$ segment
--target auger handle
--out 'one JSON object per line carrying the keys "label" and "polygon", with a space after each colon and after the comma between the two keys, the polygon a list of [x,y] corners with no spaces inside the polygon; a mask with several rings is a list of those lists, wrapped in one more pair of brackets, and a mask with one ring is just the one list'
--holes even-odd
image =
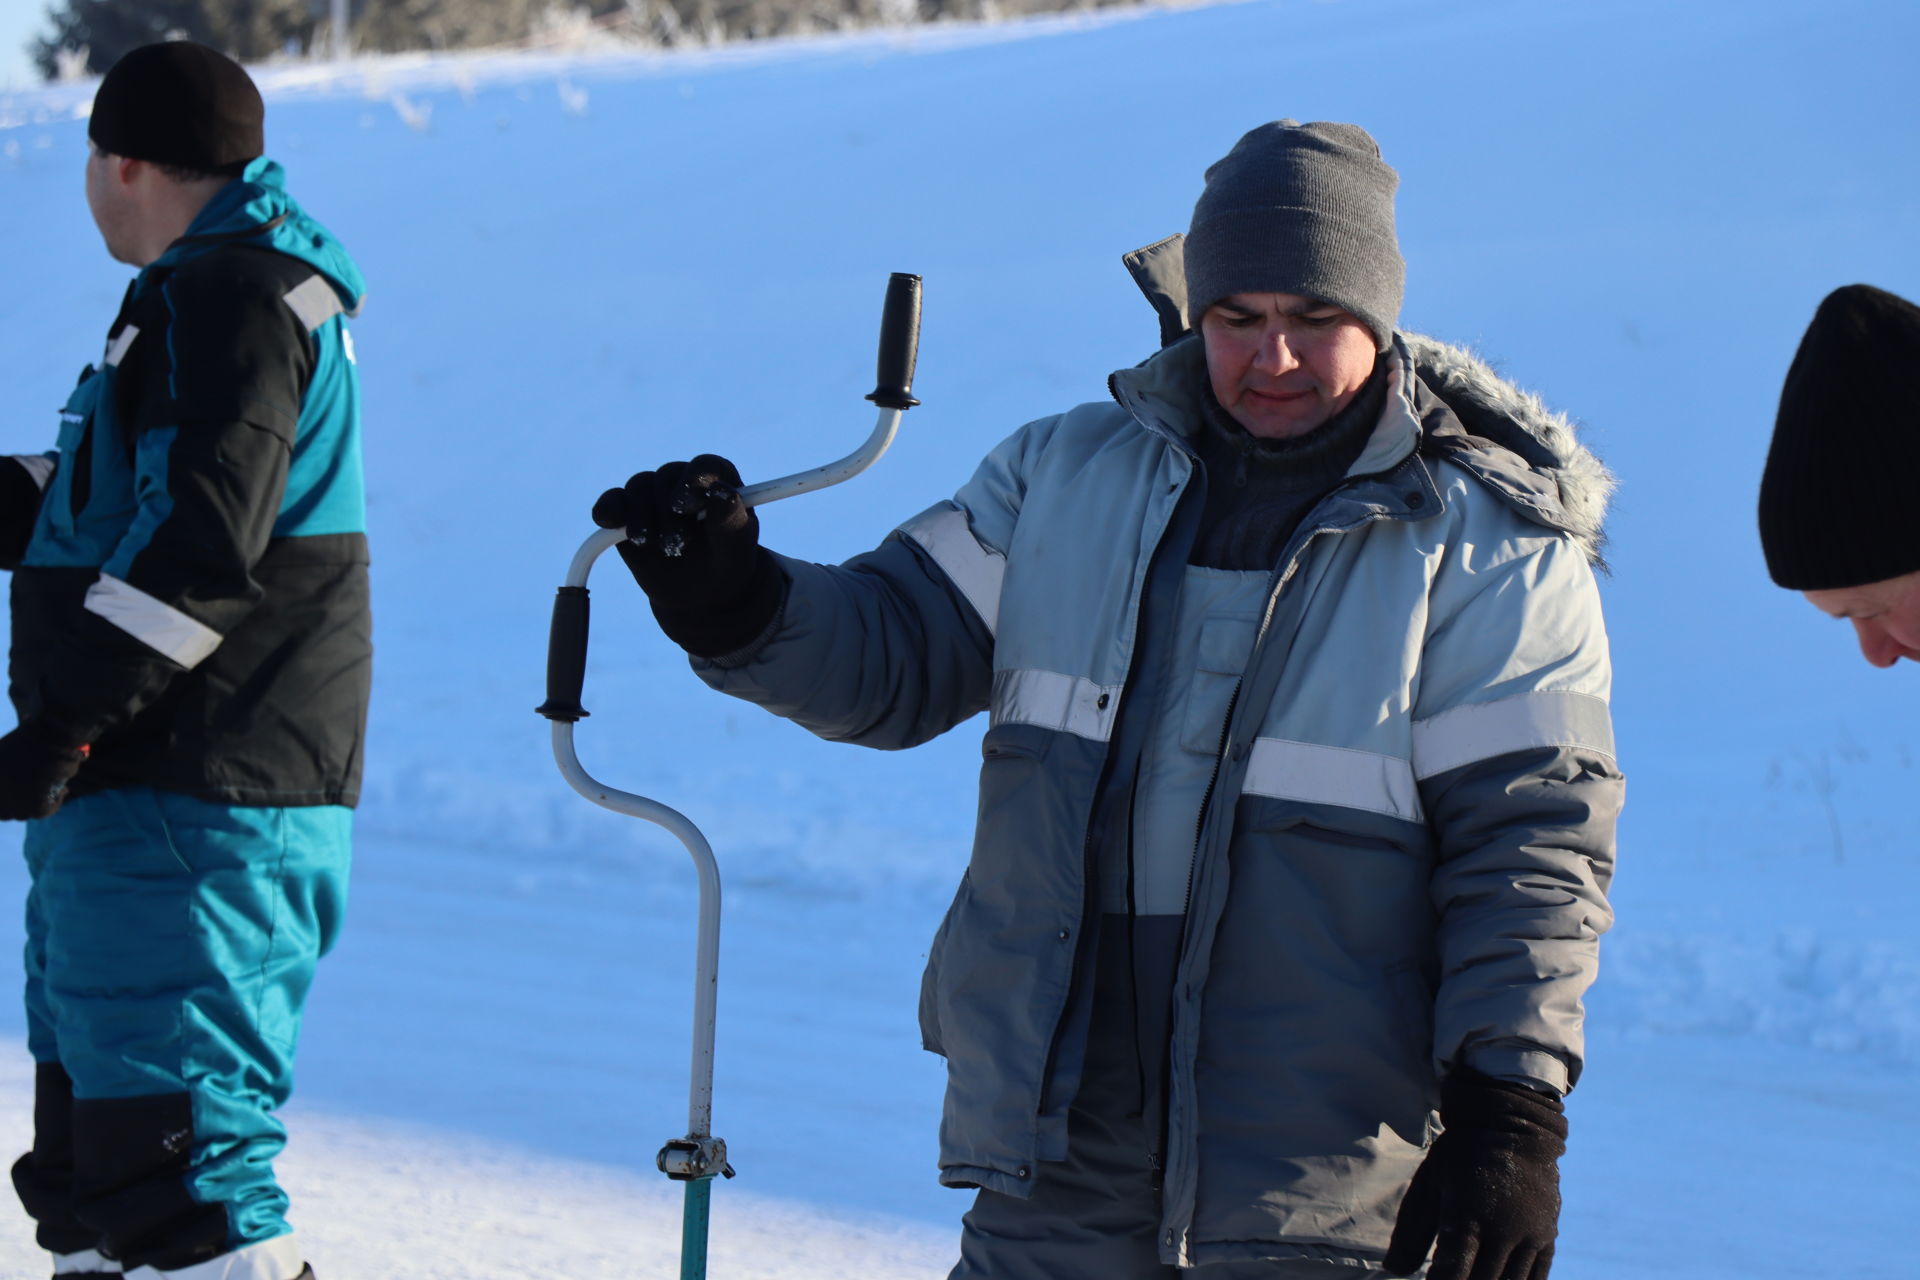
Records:
{"label": "auger handle", "polygon": [[920,403],[910,394],[917,358],[921,305],[921,277],[897,272],[891,275],[884,305],[875,390],[865,398],[885,409],[905,410]]}
{"label": "auger handle", "polygon": [[[884,305],[877,365],[877,387],[866,398],[881,407],[874,430],[858,450],[835,462],[775,480],[743,486],[740,493],[747,506],[757,506],[843,482],[868,468],[888,449],[896,433],[902,412],[920,402],[910,394],[917,360],[922,290],[922,277],[907,273],[891,273]],[[589,715],[582,703],[589,625],[589,600],[585,585],[594,560],[624,539],[624,530],[595,530],[579,548],[554,602],[549,635],[546,700],[536,711],[551,721],[572,723]]]}
{"label": "auger handle", "polygon": [[921,308],[921,277],[909,273],[892,273],[884,305],[875,390],[865,398],[881,407],[875,426],[868,439],[855,452],[833,463],[779,479],[744,486],[740,491],[744,504],[753,507],[844,482],[873,465],[892,443],[902,412],[920,403],[910,393],[917,357]]}
{"label": "auger handle", "polygon": [[590,615],[590,596],[585,585],[568,585],[558,588],[550,623],[547,669],[546,700],[535,712],[553,721],[576,722],[589,714],[581,704],[585,672]]}

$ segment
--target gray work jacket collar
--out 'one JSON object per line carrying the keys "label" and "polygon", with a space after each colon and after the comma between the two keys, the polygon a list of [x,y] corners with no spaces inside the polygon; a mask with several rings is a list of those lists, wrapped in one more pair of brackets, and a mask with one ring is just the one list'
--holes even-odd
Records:
{"label": "gray work jacket collar", "polygon": [[[1397,333],[1388,353],[1390,393],[1368,445],[1349,470],[1349,479],[1393,474],[1423,455],[1454,461],[1509,507],[1531,522],[1571,535],[1594,564],[1602,564],[1603,522],[1614,481],[1607,469],[1577,440],[1573,424],[1503,378],[1464,349],[1415,334]],[[1108,387],[1116,402],[1146,430],[1165,438],[1191,461],[1201,412],[1197,397],[1207,381],[1204,348],[1198,335],[1189,333],[1134,367],[1111,374]],[[1430,475],[1420,487],[1431,492],[1402,515],[1430,516],[1443,509]]]}

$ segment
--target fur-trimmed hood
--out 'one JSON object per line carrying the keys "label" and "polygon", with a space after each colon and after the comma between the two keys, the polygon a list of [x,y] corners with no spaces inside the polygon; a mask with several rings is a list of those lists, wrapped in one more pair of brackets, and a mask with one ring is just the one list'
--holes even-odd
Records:
{"label": "fur-trimmed hood", "polygon": [[1575,424],[1565,415],[1548,408],[1540,398],[1506,380],[1469,350],[1417,334],[1402,333],[1398,336],[1414,366],[1419,387],[1437,402],[1438,413],[1416,398],[1423,427],[1422,452],[1455,460],[1528,518],[1571,534],[1595,564],[1603,564],[1604,520],[1616,480],[1607,467],[1578,439]]}
{"label": "fur-trimmed hood", "polygon": [[[1595,565],[1603,565],[1605,514],[1617,481],[1603,463],[1580,441],[1574,421],[1506,379],[1468,349],[1417,334],[1399,332],[1395,339],[1416,374],[1410,393],[1422,426],[1421,452],[1457,462],[1528,520],[1569,533]],[[1163,348],[1188,336],[1181,236],[1175,235],[1124,256],[1123,261],[1158,314]]]}

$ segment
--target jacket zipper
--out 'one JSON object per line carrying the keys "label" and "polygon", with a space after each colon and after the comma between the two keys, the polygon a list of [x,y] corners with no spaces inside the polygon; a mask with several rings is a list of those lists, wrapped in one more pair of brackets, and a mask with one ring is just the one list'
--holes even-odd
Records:
{"label": "jacket zipper", "polygon": [[[1351,532],[1373,522],[1374,517],[1346,527],[1322,526],[1314,528],[1293,552],[1267,598],[1266,607],[1246,664],[1230,698],[1211,775],[1196,822],[1194,852],[1190,861],[1183,912],[1182,937],[1174,984],[1175,999],[1179,990],[1178,967],[1184,967],[1187,932],[1191,926],[1191,896],[1200,856],[1206,816],[1214,795],[1231,736],[1231,724],[1254,657],[1269,630],[1281,592],[1286,588],[1311,542],[1322,533]],[[1153,1181],[1161,1184],[1173,1161],[1170,1127],[1174,1101],[1174,1074],[1170,1061],[1163,1120],[1164,1167],[1157,1161]],[[1375,472],[1363,477],[1349,477],[1326,496],[1330,497],[1361,480],[1376,480],[1387,472]],[[1162,1243],[1170,1249],[1179,1237],[1171,1226],[1163,1234]],[[1177,1230],[1183,1234],[1191,1222],[1182,1223]]]}
{"label": "jacket zipper", "polygon": [[[1191,908],[1191,898],[1207,813],[1216,789],[1230,738],[1230,728],[1245,679],[1244,669],[1231,694],[1223,720],[1212,772],[1196,816],[1194,841],[1183,898],[1181,942],[1176,952],[1175,992],[1178,986],[1178,967],[1183,956]],[[1148,1151],[1151,1190],[1157,1194],[1164,1190],[1165,1176],[1171,1157],[1172,1063],[1168,1054],[1159,1122],[1159,1149]],[[1315,530],[1301,546],[1276,584],[1270,591],[1260,627],[1248,656],[1249,662],[1270,624],[1279,594],[1291,577],[1293,567],[1319,530]]]}
{"label": "jacket zipper", "polygon": [[1224,716],[1212,771],[1196,816],[1194,842],[1190,859],[1182,910],[1184,945],[1185,917],[1190,910],[1195,870],[1199,857],[1206,815],[1216,788],[1230,737],[1230,726],[1244,680],[1244,673],[1236,682]]}
{"label": "jacket zipper", "polygon": [[[1094,799],[1083,840],[1083,895],[1080,921],[1063,1005],[1055,1023],[1041,1075],[1038,1101],[1041,1115],[1047,1110],[1049,1086],[1055,1073],[1064,1024],[1080,982],[1088,952],[1088,938],[1097,932],[1086,924],[1090,918],[1097,919],[1097,868],[1096,825],[1101,815],[1115,762],[1113,748],[1115,735],[1109,735],[1109,747],[1093,794]],[[1134,688],[1144,650],[1139,640],[1148,625],[1155,565],[1151,561],[1135,617],[1135,643],[1112,723],[1117,734],[1128,693]],[[1164,548],[1166,535],[1191,497],[1193,477],[1202,475],[1196,459],[1187,454],[1193,466],[1187,485],[1182,487],[1155,551],[1156,558]]]}
{"label": "jacket zipper", "polygon": [[[1231,737],[1231,728],[1239,699],[1254,659],[1271,626],[1280,595],[1288,585],[1312,542],[1323,533],[1348,531],[1326,526],[1314,527],[1285,560],[1284,565],[1268,593],[1262,619],[1244,666],[1227,705],[1211,774],[1196,817],[1194,843],[1189,865],[1182,911],[1182,935],[1176,966],[1173,998],[1178,999],[1180,967],[1184,967],[1186,942],[1191,923],[1191,898],[1201,853],[1207,815],[1215,795]],[[1173,1066],[1169,1059],[1162,1120],[1162,1159],[1154,1161],[1153,1182],[1161,1187],[1173,1157],[1170,1128],[1174,1101]],[[1352,483],[1351,478],[1328,493],[1329,498]],[[1171,1229],[1164,1237],[1170,1247],[1176,1237]]]}

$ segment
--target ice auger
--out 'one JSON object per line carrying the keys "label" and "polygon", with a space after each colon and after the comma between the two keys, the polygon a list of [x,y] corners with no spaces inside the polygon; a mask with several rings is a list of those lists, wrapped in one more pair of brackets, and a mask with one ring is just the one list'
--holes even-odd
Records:
{"label": "ice auger", "polygon": [[[589,627],[589,593],[585,584],[595,559],[627,537],[624,530],[596,530],[577,550],[554,604],[548,650],[547,699],[536,711],[550,721],[553,752],[562,775],[579,794],[602,807],[660,825],[680,840],[692,857],[698,874],[699,890],[688,1133],[665,1143],[655,1163],[669,1177],[685,1184],[680,1280],[706,1280],[710,1187],[715,1176],[733,1176],[724,1141],[711,1133],[711,1121],[721,889],[717,863],[708,841],[694,823],[668,805],[602,784],[584,770],[573,747],[574,724],[588,714],[581,705]],[[890,278],[883,315],[876,389],[865,398],[879,406],[878,421],[866,442],[853,453],[833,463],[776,480],[744,486],[740,493],[748,506],[756,506],[841,483],[868,468],[891,444],[903,412],[919,402],[909,394],[917,355],[921,281],[919,276],[895,273]]]}

